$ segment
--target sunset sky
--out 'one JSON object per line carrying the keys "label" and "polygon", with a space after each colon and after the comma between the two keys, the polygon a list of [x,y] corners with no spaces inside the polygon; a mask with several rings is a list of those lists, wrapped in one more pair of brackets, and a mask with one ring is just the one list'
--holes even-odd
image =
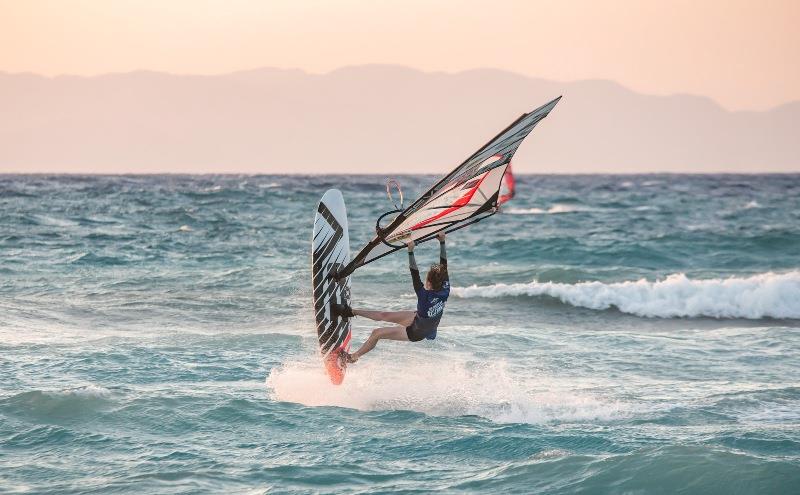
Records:
{"label": "sunset sky", "polygon": [[535,77],[567,81],[583,79],[611,79],[639,92],[654,94],[688,93],[709,96],[730,110],[762,110],[800,98],[800,2],[791,0],[617,1],[533,1],[497,0],[389,1],[105,0],[0,0],[0,71],[87,75],[145,69],[175,73],[215,74],[259,67],[297,68],[320,74],[342,66],[369,63],[399,64],[430,71],[455,71],[483,67],[502,68]]}

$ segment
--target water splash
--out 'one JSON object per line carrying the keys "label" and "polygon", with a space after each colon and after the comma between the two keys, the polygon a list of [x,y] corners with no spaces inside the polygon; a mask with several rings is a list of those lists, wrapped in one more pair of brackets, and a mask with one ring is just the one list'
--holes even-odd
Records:
{"label": "water splash", "polygon": [[438,355],[426,354],[395,361],[375,357],[371,360],[351,367],[348,371],[346,381],[340,386],[332,386],[317,360],[289,361],[274,369],[267,378],[267,384],[274,400],[298,403],[309,406],[336,406],[368,411],[409,410],[435,416],[479,416],[499,423],[531,423],[601,421],[609,421],[626,417],[632,406],[616,401],[607,401],[600,397],[578,391],[568,384],[540,375],[534,377],[516,374],[502,361],[486,363],[460,358],[450,355],[443,361]]}

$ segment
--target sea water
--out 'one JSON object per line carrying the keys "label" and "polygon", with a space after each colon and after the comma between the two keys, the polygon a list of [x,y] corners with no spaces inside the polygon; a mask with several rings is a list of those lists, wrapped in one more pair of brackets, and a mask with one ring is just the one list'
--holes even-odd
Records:
{"label": "sea water", "polygon": [[[59,493],[367,493],[800,493],[800,175],[521,176],[516,197],[497,216],[447,237],[452,290],[436,340],[417,343],[384,342],[349,370],[343,386],[331,386],[318,359],[310,290],[310,240],[315,203],[328,188],[341,188],[347,203],[353,252],[373,235],[375,218],[391,208],[381,176],[0,176],[0,492]],[[352,281],[355,307],[382,310],[413,310],[415,302],[405,254],[399,252],[356,271]],[[399,177],[406,197],[416,197],[436,177]],[[420,244],[416,256],[422,268],[438,259],[437,245]],[[352,331],[358,345],[377,324],[357,317]]]}

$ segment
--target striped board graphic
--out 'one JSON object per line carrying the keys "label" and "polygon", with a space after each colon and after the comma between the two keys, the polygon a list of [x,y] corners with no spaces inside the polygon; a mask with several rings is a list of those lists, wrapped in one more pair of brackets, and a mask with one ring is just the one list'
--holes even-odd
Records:
{"label": "striped board graphic", "polygon": [[314,222],[312,242],[312,281],[315,318],[320,352],[332,384],[341,384],[344,378],[345,368],[340,363],[338,357],[340,350],[348,351],[351,335],[350,319],[332,318],[330,303],[350,304],[350,276],[337,281],[332,275],[350,262],[348,225],[344,200],[340,190],[330,189],[322,197],[317,207]]}

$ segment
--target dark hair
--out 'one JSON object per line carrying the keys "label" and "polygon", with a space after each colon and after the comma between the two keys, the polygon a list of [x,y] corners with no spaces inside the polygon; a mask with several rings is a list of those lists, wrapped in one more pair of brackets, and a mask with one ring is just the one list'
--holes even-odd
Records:
{"label": "dark hair", "polygon": [[436,291],[441,290],[443,283],[448,276],[447,268],[446,265],[440,264],[432,264],[427,274],[426,281],[430,282],[432,288]]}

